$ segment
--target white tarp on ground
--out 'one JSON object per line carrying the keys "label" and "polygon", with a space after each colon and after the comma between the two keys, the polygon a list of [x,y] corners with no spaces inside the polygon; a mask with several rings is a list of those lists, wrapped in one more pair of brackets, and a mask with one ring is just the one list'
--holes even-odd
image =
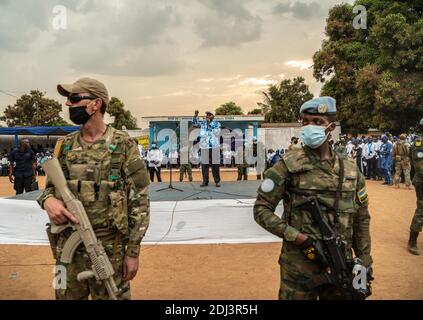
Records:
{"label": "white tarp on ground", "polygon": [[[279,238],[270,234],[257,225],[253,218],[253,206],[255,199],[217,199],[213,200],[169,201],[151,202],[150,226],[143,241],[144,244],[194,244],[217,243],[241,243],[280,242]],[[38,205],[35,201],[4,199],[0,198],[0,244],[46,245],[48,241],[45,231],[45,226],[48,221],[47,215]],[[282,213],[282,207],[279,206],[277,212]]]}

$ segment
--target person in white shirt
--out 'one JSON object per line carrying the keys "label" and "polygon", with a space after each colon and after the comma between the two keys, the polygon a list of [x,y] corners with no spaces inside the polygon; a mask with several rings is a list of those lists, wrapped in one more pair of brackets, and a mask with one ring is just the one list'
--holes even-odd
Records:
{"label": "person in white shirt", "polygon": [[8,172],[8,170],[9,162],[6,154],[4,154],[1,158],[1,164],[0,162],[1,172],[1,176],[7,176]]}
{"label": "person in white shirt", "polygon": [[138,148],[140,156],[143,160],[144,156],[145,158],[143,146],[137,143]]}
{"label": "person in white shirt", "polygon": [[157,147],[157,144],[153,143],[152,146],[151,150],[148,151],[147,156],[148,167],[149,171],[150,177],[151,182],[154,182],[154,174],[156,174],[158,182],[162,182],[161,175],[161,166],[163,159],[163,154],[161,150]]}
{"label": "person in white shirt", "polygon": [[347,155],[350,157],[353,157],[353,152],[354,146],[351,140],[349,141],[348,142],[346,146],[347,151]]}
{"label": "person in white shirt", "polygon": [[200,150],[198,145],[194,145],[190,150],[189,157],[191,164],[193,168],[198,168],[200,164]]}
{"label": "person in white shirt", "polygon": [[227,167],[231,167],[232,163],[232,155],[233,155],[231,150],[226,146],[225,147],[222,153],[223,155],[223,164]]}
{"label": "person in white shirt", "polygon": [[376,166],[377,162],[376,157],[377,155],[375,149],[375,139],[371,138],[369,138],[368,143],[364,145],[363,153],[363,157],[364,157],[367,164],[367,171],[366,178],[376,180],[377,171],[376,170]]}
{"label": "person in white shirt", "polygon": [[377,179],[380,180],[382,179],[383,175],[382,173],[381,162],[382,159],[380,155],[380,149],[382,144],[381,137],[379,136],[374,143],[374,149],[377,155],[376,156],[376,171]]}
{"label": "person in white shirt", "polygon": [[178,161],[179,155],[177,150],[172,150],[174,151],[171,151],[169,156],[170,160],[170,164],[171,164],[173,168],[178,165]]}

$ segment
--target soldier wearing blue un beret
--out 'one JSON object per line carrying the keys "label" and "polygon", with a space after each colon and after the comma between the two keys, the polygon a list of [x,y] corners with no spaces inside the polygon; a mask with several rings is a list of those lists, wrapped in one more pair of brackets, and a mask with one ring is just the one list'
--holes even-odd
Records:
{"label": "soldier wearing blue un beret", "polygon": [[324,97],[320,97],[312,99],[306,102],[302,105],[300,109],[300,113],[316,114],[321,115],[336,115],[336,101],[335,99],[331,97],[323,96]]}

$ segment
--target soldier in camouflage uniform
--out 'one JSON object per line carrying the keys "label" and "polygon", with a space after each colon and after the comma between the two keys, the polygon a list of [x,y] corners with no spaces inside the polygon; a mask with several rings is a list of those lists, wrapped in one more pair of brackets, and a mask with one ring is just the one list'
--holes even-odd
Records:
{"label": "soldier in camouflage uniform", "polygon": [[347,156],[347,151],[345,139],[343,138],[341,138],[335,145],[334,151],[339,154]]}
{"label": "soldier in camouflage uniform", "polygon": [[[114,279],[119,290],[118,299],[130,299],[130,290],[129,281],[135,277],[139,266],[140,243],[149,225],[149,204],[148,189],[149,181],[144,161],[140,157],[137,146],[127,133],[115,129],[104,122],[104,116],[109,100],[107,88],[95,79],[83,78],[71,85],[58,85],[58,90],[61,95],[66,96],[71,120],[75,123],[82,125],[81,130],[70,134],[56,143],[55,154],[61,165],[71,191],[83,204],[97,237],[102,243],[114,268]],[[60,261],[62,249],[72,230],[68,228],[58,235],[52,234],[49,226],[47,230],[53,253],[57,265],[63,265],[66,269],[66,288],[56,288],[56,299],[87,299],[90,294],[92,299],[110,299],[105,286],[93,279],[78,281],[76,275],[92,266],[83,244],[76,250],[72,263],[64,265]],[[47,179],[46,188],[38,200],[39,204],[47,213],[52,222],[59,225],[70,221],[77,223],[75,216],[67,210],[52,183]]]}
{"label": "soldier in camouflage uniform", "polygon": [[243,145],[238,147],[235,157],[238,175],[237,176],[237,181],[246,180],[248,180],[248,165],[246,157],[246,142],[243,142]]}
{"label": "soldier in camouflage uniform", "polygon": [[395,162],[395,170],[394,183],[397,189],[400,187],[401,174],[403,171],[406,188],[411,189],[410,171],[411,169],[409,153],[409,145],[405,142],[406,138],[406,134],[400,134],[400,140],[396,142],[393,148],[393,153],[392,157]]}
{"label": "soldier in camouflage uniform", "polygon": [[[414,142],[410,148],[410,157],[411,163],[414,168],[415,174],[412,182],[416,190],[417,204],[414,216],[411,223],[410,230],[410,235],[408,245],[409,252],[418,256],[420,253],[417,247],[417,239],[419,234],[422,230],[423,222],[423,140],[420,135]],[[421,133],[423,132],[423,117],[420,121],[419,126]]]}
{"label": "soldier in camouflage uniform", "polygon": [[255,137],[253,137],[253,143],[248,143],[245,148],[245,154],[246,162],[249,167],[255,167],[257,180],[261,180],[263,172],[265,171],[265,167],[266,163],[265,154],[266,153],[264,144]]}
{"label": "soldier in camouflage uniform", "polygon": [[[290,151],[274,166],[265,172],[265,179],[258,190],[258,195],[254,208],[254,217],[257,223],[273,234],[283,239],[283,244],[279,262],[281,269],[281,279],[279,299],[338,299],[343,297],[335,286],[319,286],[314,289],[306,289],[305,281],[321,274],[324,269],[307,254],[310,248],[319,252],[317,245],[322,238],[322,233],[308,211],[296,208],[296,204],[308,196],[316,196],[321,206],[323,217],[345,241],[345,254],[349,262],[353,259],[353,255],[361,259],[364,266],[370,271],[372,263],[369,228],[370,216],[368,210],[368,201],[364,178],[358,169],[354,161],[343,155],[334,152],[329,146],[330,134],[335,128],[336,112],[335,99],[328,97],[321,97],[305,102],[300,111],[303,116],[303,126],[301,132],[301,140],[304,144],[303,149]],[[281,218],[275,214],[276,207],[283,198],[284,212]]]}
{"label": "soldier in camouflage uniform", "polygon": [[180,165],[179,174],[180,172],[179,181],[181,182],[183,181],[184,175],[186,172],[188,175],[189,181],[192,182],[193,180],[192,171],[192,167],[191,163],[188,162],[188,163]]}
{"label": "soldier in camouflage uniform", "polygon": [[[192,168],[191,159],[191,155],[193,151],[192,148],[186,149],[188,147],[184,146],[180,148],[180,156],[181,154],[180,160],[179,177],[179,181],[182,182],[184,178],[184,175],[188,174],[189,181],[191,182],[193,181]],[[186,160],[184,156],[185,152],[188,156]],[[188,154],[186,150],[189,150]]]}

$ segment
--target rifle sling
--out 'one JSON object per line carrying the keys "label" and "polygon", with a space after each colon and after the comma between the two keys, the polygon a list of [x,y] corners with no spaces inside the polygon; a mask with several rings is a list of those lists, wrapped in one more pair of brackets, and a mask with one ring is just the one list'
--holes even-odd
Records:
{"label": "rifle sling", "polygon": [[345,171],[343,159],[342,158],[338,156],[339,164],[339,176],[338,187],[336,192],[336,196],[333,208],[334,210],[334,214],[335,224],[339,224],[339,201],[342,193],[342,189]]}

